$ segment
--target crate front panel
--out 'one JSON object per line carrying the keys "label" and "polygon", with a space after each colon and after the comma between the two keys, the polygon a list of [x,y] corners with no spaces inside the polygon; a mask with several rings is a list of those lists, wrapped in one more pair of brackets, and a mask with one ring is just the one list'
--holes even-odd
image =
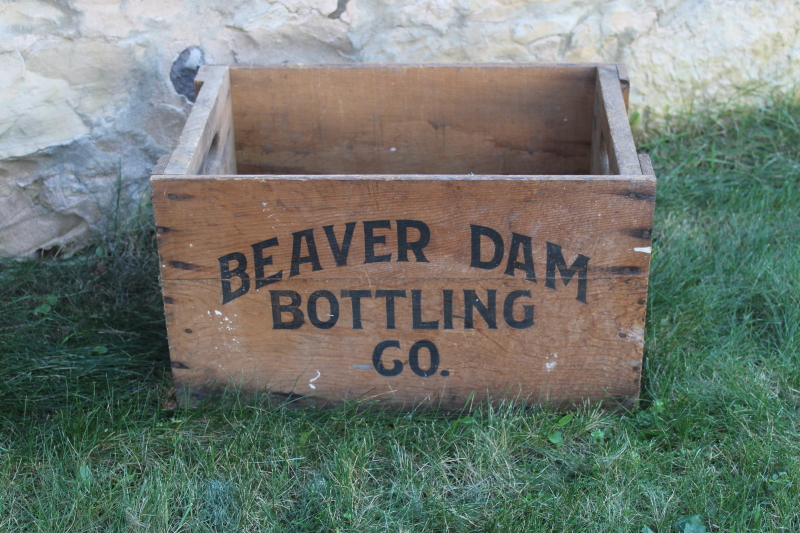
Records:
{"label": "crate front panel", "polygon": [[652,176],[467,178],[363,177],[355,179],[263,176],[256,178],[152,178],[171,357],[177,385],[183,389],[206,390],[231,381],[251,390],[267,389],[278,396],[292,394],[327,400],[371,398],[410,405],[431,402],[459,408],[470,395],[554,402],[610,398],[626,401],[638,396],[641,364],[655,180]]}

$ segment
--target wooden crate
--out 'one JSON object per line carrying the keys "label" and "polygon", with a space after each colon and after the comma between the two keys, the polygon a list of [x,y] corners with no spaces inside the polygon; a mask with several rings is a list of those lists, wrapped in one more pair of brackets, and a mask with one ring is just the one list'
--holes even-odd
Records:
{"label": "wooden crate", "polygon": [[620,65],[359,65],[204,67],[196,83],[202,88],[175,151],[155,169],[151,180],[158,235],[164,300],[175,385],[187,402],[230,383],[277,398],[302,398],[318,403],[358,400],[387,402],[402,407],[429,405],[459,409],[468,398],[563,403],[601,400],[630,406],[639,392],[656,178],[647,157],[636,153],[626,113],[627,79]]}

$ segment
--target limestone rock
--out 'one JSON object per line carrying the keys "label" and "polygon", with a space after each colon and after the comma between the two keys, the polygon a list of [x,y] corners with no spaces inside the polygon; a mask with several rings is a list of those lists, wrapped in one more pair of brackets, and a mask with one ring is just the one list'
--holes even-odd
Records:
{"label": "limestone rock", "polygon": [[23,58],[18,53],[8,52],[0,54],[0,71],[5,72],[0,84],[0,155],[0,159],[17,157],[32,153],[49,146],[67,143],[79,136],[88,134],[89,130],[74,110],[80,99],[80,94],[71,88],[68,82],[62,79],[45,77],[34,72],[26,72]]}

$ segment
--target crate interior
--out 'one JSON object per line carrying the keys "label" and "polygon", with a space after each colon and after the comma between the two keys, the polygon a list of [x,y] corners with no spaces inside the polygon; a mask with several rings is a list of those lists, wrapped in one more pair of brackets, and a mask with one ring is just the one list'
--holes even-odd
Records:
{"label": "crate interior", "polygon": [[371,66],[256,68],[230,68],[230,78],[236,165],[239,174],[406,174],[574,175],[590,173],[596,74],[595,67],[539,67],[505,66]]}
{"label": "crate interior", "polygon": [[286,65],[266,67],[207,67],[195,81],[202,89],[164,174],[179,175],[540,175],[629,175],[642,173],[631,135],[617,65],[356,65]]}

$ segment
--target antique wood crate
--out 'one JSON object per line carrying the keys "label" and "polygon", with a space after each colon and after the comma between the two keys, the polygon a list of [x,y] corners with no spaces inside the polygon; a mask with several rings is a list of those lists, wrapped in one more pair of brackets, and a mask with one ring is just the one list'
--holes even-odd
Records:
{"label": "antique wood crate", "polygon": [[637,156],[626,113],[627,80],[621,65],[282,65],[266,67],[205,67],[198,77],[199,95],[175,151],[155,169],[151,180],[158,235],[164,303],[176,389],[187,402],[229,383],[276,398],[298,398],[317,403],[363,400],[410,406],[462,407],[468,398],[563,403],[597,400],[630,405],[639,393],[656,179],[647,156]]}

